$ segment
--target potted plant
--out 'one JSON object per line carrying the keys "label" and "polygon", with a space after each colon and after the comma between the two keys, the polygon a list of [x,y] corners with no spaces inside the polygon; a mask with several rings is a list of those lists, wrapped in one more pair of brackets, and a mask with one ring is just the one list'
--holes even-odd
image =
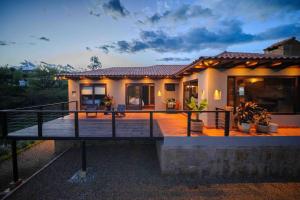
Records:
{"label": "potted plant", "polygon": [[[111,109],[111,108],[113,101],[113,97],[109,95],[107,95],[104,97],[104,101],[105,109],[106,111],[110,111]],[[103,113],[106,114],[107,114],[107,112]]]}
{"label": "potted plant", "polygon": [[256,104],[252,102],[247,102],[245,103],[241,103],[237,110],[237,116],[238,126],[239,130],[243,132],[248,133],[250,132],[251,124],[252,123],[254,123],[257,110],[258,107],[257,104]]}
{"label": "potted plant", "polygon": [[[206,108],[208,104],[206,99],[202,100],[198,105],[196,98],[192,97],[191,97],[189,101],[187,101],[187,107],[193,111],[202,111]],[[203,133],[203,128],[204,124],[202,120],[199,119],[199,113],[194,113],[195,118],[193,119],[191,119],[191,131],[196,132]]]}
{"label": "potted plant", "polygon": [[259,133],[268,133],[269,131],[269,124],[271,119],[270,115],[267,111],[266,109],[260,108],[260,110],[257,114],[256,123],[257,121],[256,126],[256,132]]}

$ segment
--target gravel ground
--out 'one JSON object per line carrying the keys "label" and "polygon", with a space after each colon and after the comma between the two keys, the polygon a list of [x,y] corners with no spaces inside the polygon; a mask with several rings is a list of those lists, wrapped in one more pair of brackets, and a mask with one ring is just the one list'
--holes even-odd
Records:
{"label": "gravel ground", "polygon": [[[22,152],[18,155],[18,159],[19,175],[21,179],[24,179],[29,177],[30,176],[47,163],[54,157],[54,141],[44,141]],[[4,161],[0,162],[0,192],[4,190],[9,187],[9,184],[12,180],[12,163],[11,159],[9,159]]]}
{"label": "gravel ground", "polygon": [[227,182],[220,180],[202,180],[195,176],[162,176],[160,173],[158,160],[154,144],[120,144],[116,145],[110,144],[94,146],[87,146],[87,166],[94,176],[89,181],[81,183],[76,183],[68,181],[80,168],[80,149],[74,148],[65,154],[45,170],[31,180],[12,195],[9,199],[70,199],[74,200],[81,199],[168,199],[237,199],[300,199],[300,182],[267,182],[255,183],[251,181],[235,181]]}

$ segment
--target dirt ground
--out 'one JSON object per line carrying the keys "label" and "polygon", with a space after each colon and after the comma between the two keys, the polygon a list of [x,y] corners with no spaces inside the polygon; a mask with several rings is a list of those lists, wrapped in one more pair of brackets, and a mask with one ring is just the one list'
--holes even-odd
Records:
{"label": "dirt ground", "polygon": [[[44,141],[40,143],[39,143],[28,149],[18,154],[18,161],[19,175],[21,179],[26,179],[51,160],[54,156],[54,141]],[[11,159],[10,159],[0,162],[0,192],[1,192],[7,188],[8,188],[9,184],[12,180],[12,163]]]}
{"label": "dirt ground", "polygon": [[154,144],[136,144],[110,144],[87,147],[87,152],[88,180],[85,182],[70,182],[70,178],[80,169],[80,149],[74,148],[69,151],[47,168],[14,193],[9,199],[70,199],[74,200],[85,199],[168,199],[176,200],[197,199],[286,199],[300,199],[300,180],[295,182],[278,180],[203,180],[196,176],[165,176],[161,175],[155,146]]}

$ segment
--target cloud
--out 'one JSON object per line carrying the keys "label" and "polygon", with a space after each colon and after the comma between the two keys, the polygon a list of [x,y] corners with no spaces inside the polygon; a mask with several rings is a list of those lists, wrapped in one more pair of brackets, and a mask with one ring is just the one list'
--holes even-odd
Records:
{"label": "cloud", "polygon": [[43,36],[38,39],[49,42],[51,40],[48,38]]}
{"label": "cloud", "polygon": [[5,46],[9,44],[3,41],[0,41],[0,46]]}
{"label": "cloud", "polygon": [[153,14],[150,18],[149,16],[146,21],[150,22],[151,23],[157,23],[164,19],[170,19],[174,21],[187,20],[191,18],[204,17],[209,17],[213,16],[212,10],[208,8],[203,8],[202,6],[198,5],[189,5],[185,4],[174,10],[168,10],[162,13],[162,14],[157,13]]}
{"label": "cloud", "polygon": [[104,11],[105,11],[113,17],[115,18],[120,17],[124,17],[128,15],[129,15],[129,11],[121,4],[120,0],[109,0],[109,1],[103,4],[103,7]]}
{"label": "cloud", "polygon": [[247,0],[231,0],[229,1],[208,1],[211,5],[215,11],[219,11],[221,14],[233,17],[234,16],[248,16],[261,18],[265,18],[272,17],[277,14],[277,16],[282,14],[286,15],[287,13],[300,10],[300,1],[298,0],[257,0],[253,1]]}
{"label": "cloud", "polygon": [[274,27],[258,34],[251,34],[245,33],[242,29],[242,22],[235,20],[228,21],[222,21],[222,29],[217,31],[211,31],[204,27],[198,27],[189,29],[187,32],[177,35],[171,35],[163,31],[140,31],[140,38],[129,41],[122,40],[114,43],[116,50],[122,53],[133,53],[149,49],[158,52],[190,52],[208,48],[219,49],[224,49],[235,44],[249,43],[249,42],[284,38],[292,36],[300,36],[300,23],[290,24]]}
{"label": "cloud", "polygon": [[16,42],[8,41],[0,41],[0,46],[6,46],[16,44]]}
{"label": "cloud", "polygon": [[89,14],[97,17],[100,17],[102,15],[99,13],[97,13],[93,11],[90,11]]}
{"label": "cloud", "polygon": [[258,38],[265,39],[274,39],[286,37],[295,36],[300,36],[300,23],[294,23],[296,24],[291,24],[283,25],[268,29],[257,36]]}
{"label": "cloud", "polygon": [[107,53],[105,54],[109,53],[110,49],[112,49],[116,47],[113,45],[103,45],[101,46],[95,47],[101,50],[105,53]]}
{"label": "cloud", "polygon": [[99,1],[95,1],[93,6],[90,9],[89,14],[96,17],[101,17],[104,12],[108,15],[116,19],[120,17],[125,17],[129,15],[130,13],[120,1],[121,0],[97,0]]}
{"label": "cloud", "polygon": [[175,57],[163,57],[165,58],[156,59],[157,61],[161,61],[168,62],[173,61],[177,62],[184,61],[190,61],[191,59],[192,58],[183,57],[185,58]]}

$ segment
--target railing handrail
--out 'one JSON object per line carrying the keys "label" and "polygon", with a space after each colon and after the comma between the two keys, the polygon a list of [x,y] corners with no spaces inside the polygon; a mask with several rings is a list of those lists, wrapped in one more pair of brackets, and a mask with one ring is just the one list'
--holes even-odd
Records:
{"label": "railing handrail", "polygon": [[64,102],[59,102],[55,103],[47,104],[32,106],[23,107],[19,108],[9,109],[6,110],[21,110],[28,109],[37,108],[41,108],[49,106],[59,105],[64,104],[74,103],[78,101],[66,101]]}
{"label": "railing handrail", "polygon": [[219,110],[226,111],[226,109],[217,107],[216,106],[215,110]]}
{"label": "railing handrail", "polygon": [[133,110],[117,111],[95,110],[13,110],[9,109],[11,110],[0,110],[0,112],[14,112],[27,113],[25,112],[32,113],[63,113],[97,113],[121,113],[119,112],[126,113],[217,113],[224,113],[229,112],[231,111],[221,110],[206,110],[202,111],[184,110]]}

